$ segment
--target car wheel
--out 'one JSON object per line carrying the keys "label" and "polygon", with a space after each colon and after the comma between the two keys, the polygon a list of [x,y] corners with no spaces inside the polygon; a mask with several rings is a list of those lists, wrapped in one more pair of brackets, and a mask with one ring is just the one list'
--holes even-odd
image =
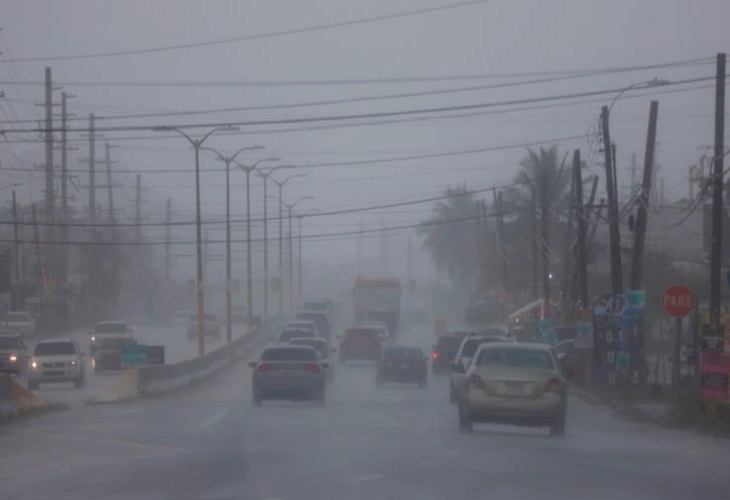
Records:
{"label": "car wheel", "polygon": [[459,412],[459,431],[462,433],[471,433],[473,429],[473,423],[468,415],[464,414],[460,409]]}
{"label": "car wheel", "polygon": [[565,427],[566,415],[564,411],[551,423],[550,428],[550,435],[556,437],[560,437],[565,435]]}
{"label": "car wheel", "polygon": [[37,390],[39,387],[39,383],[38,381],[30,380],[28,382],[28,389],[31,390]]}

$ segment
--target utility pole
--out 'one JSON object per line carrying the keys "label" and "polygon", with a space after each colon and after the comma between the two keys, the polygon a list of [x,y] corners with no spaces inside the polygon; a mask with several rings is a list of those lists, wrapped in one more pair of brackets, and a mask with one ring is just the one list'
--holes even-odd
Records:
{"label": "utility pole", "polygon": [[68,263],[67,248],[68,238],[68,171],[67,154],[68,150],[67,131],[67,100],[69,96],[66,92],[62,92],[61,107],[61,219],[63,223],[61,227],[61,241],[63,245],[60,249],[61,259],[59,268],[57,274],[59,283],[66,285],[68,277],[67,267]]}
{"label": "utility pole", "polygon": [[[568,212],[567,227],[565,242],[565,257],[563,279],[561,294],[561,301],[568,303],[570,307],[561,307],[562,320],[565,325],[570,315],[572,315],[574,308],[575,297],[572,292],[571,282],[571,278],[574,273],[574,259],[572,258],[577,244],[577,231],[574,231],[576,216],[576,207],[574,204]],[[570,175],[570,199],[572,204],[576,197],[576,182],[581,182],[581,179],[576,180],[575,175]],[[575,168],[575,154],[573,167]],[[580,171],[580,163],[578,163],[578,168]]]}
{"label": "utility pole", "polygon": [[301,305],[302,299],[302,295],[303,291],[302,280],[303,275],[302,270],[302,219],[303,215],[300,215],[297,217],[298,221],[298,277],[297,284],[298,290],[297,299],[297,303]]}
{"label": "utility pole", "polygon": [[288,244],[289,288],[290,312],[293,313],[294,311],[294,291],[293,268],[293,261],[292,218],[292,206],[288,206]]}
{"label": "utility pole", "polygon": [[632,196],[635,191],[636,185],[636,173],[638,169],[636,159],[636,153],[632,153],[631,157],[631,161],[630,174],[631,172],[630,196]]}
{"label": "utility pole", "polygon": [[[589,307],[587,275],[586,232],[586,219],[585,208],[583,202],[583,191],[582,172],[580,154],[580,149],[574,150],[573,165],[574,189],[576,211],[577,215],[577,243],[578,279],[579,283],[581,310]],[[594,186],[597,186],[597,178],[594,178]],[[596,193],[594,188],[593,193]]]}
{"label": "utility pole", "polygon": [[532,237],[532,244],[533,288],[533,296],[535,300],[539,299],[538,261],[537,252],[537,240],[538,236],[537,232],[536,195],[534,186],[531,181],[529,184],[531,189],[531,208],[532,206],[531,215]]}
{"label": "utility pole", "polygon": [[[56,248],[53,244],[54,237],[55,211],[54,175],[53,166],[53,116],[52,73],[50,67],[45,67],[45,101],[44,105],[45,111],[45,214],[47,247],[46,256],[46,273],[52,277],[55,271],[54,260],[56,252]],[[40,285],[45,288],[45,284]]]}
{"label": "utility pole", "polygon": [[608,106],[603,106],[601,116],[601,125],[605,158],[606,180],[608,203],[608,213],[610,240],[611,270],[612,284],[612,294],[618,294],[622,293],[622,272],[621,261],[617,195],[615,191],[616,186],[614,165],[612,157],[613,150],[610,138]]}
{"label": "utility pole", "polygon": [[45,296],[45,289],[43,281],[43,266],[40,245],[39,227],[37,223],[36,210],[36,205],[32,202],[32,221],[34,229],[34,233],[38,279],[38,287],[41,300],[44,300]]}
{"label": "utility pole", "polygon": [[18,223],[18,219],[16,199],[16,193],[13,189],[12,194],[13,231],[14,233],[14,260],[15,282],[15,291],[14,310],[24,310],[21,282],[21,267],[19,246]]}
{"label": "utility pole", "polygon": [[96,220],[96,216],[95,169],[95,118],[93,113],[89,115],[89,166],[88,170],[89,182],[89,217],[92,222]]}
{"label": "utility pole", "polygon": [[651,181],[653,177],[654,154],[655,150],[657,128],[658,106],[658,101],[651,101],[649,119],[643,176],[640,195],[633,250],[630,286],[630,290],[641,290],[642,268],[649,201],[649,196],[651,189]]}
{"label": "utility pole", "polygon": [[710,277],[710,323],[716,332],[720,327],[721,291],[722,253],[723,192],[723,175],[725,110],[725,87],[726,57],[725,53],[718,53],[717,58],[716,89],[714,149],[714,154],[712,166],[713,193],[712,216],[712,239]]}
{"label": "utility pole", "polygon": [[141,178],[142,178],[141,174],[136,174],[135,202],[135,240],[138,244],[141,240],[141,203],[142,183]]}
{"label": "utility pole", "polygon": [[508,264],[504,246],[504,227],[503,200],[502,191],[497,192],[495,187],[493,190],[494,205],[497,213],[496,214],[497,219],[496,230],[497,235],[496,242],[497,252],[500,258],[502,265],[502,271],[503,289],[507,294],[509,291],[509,275]]}
{"label": "utility pole", "polygon": [[112,241],[115,241],[115,225],[114,206],[113,191],[112,172],[111,168],[112,162],[110,155],[110,151],[111,147],[109,143],[105,143],[105,159],[107,182],[107,189],[109,213],[108,218],[112,235]]}
{"label": "utility pole", "polygon": [[547,186],[541,186],[540,192],[541,212],[541,244],[543,269],[543,297],[545,305],[545,309],[549,310],[551,294],[550,284],[549,255],[549,202],[547,194]]}
{"label": "utility pole", "polygon": [[172,215],[171,198],[167,198],[166,203],[166,220],[165,243],[165,252],[164,271],[164,275],[166,282],[169,282],[171,273],[171,218]]}

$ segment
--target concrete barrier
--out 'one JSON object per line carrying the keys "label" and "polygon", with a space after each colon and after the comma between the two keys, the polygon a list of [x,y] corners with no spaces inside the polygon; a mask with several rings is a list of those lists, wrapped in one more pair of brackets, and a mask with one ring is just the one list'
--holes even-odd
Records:
{"label": "concrete barrier", "polygon": [[286,318],[282,316],[274,316],[255,328],[253,332],[237,339],[226,345],[199,357],[167,365],[145,366],[126,370],[109,391],[89,399],[87,403],[94,404],[112,403],[126,401],[140,397],[164,393],[181,388],[208,377],[217,373],[226,367],[236,362],[254,350],[258,348],[261,342],[268,339],[269,335],[285,324]]}
{"label": "concrete barrier", "polygon": [[33,412],[47,407],[47,402],[41,398],[38,394],[24,387],[11,378],[10,374],[0,374],[0,418],[14,417],[20,414]]}

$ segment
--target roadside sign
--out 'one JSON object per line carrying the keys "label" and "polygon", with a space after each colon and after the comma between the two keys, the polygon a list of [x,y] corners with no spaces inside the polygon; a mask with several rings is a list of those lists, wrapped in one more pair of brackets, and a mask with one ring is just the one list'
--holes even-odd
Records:
{"label": "roadside sign", "polygon": [[142,366],[147,365],[147,346],[143,345],[136,345],[123,345],[121,348],[121,363],[123,367]]}
{"label": "roadside sign", "polygon": [[701,334],[702,352],[715,352],[720,353],[724,351],[725,343],[725,332],[726,328],[724,324],[720,324],[716,329],[712,324],[702,324]]}
{"label": "roadside sign", "polygon": [[578,326],[577,333],[574,343],[574,349],[594,349],[593,323],[586,323]]}
{"label": "roadside sign", "polygon": [[729,381],[730,367],[730,358],[727,354],[714,352],[701,352],[700,373],[700,396],[706,400],[717,400],[728,399],[730,387]]}
{"label": "roadside sign", "polygon": [[695,295],[689,288],[683,285],[673,285],[666,289],[662,295],[662,306],[667,313],[672,317],[676,318],[680,318],[685,316],[694,310],[695,306]]}

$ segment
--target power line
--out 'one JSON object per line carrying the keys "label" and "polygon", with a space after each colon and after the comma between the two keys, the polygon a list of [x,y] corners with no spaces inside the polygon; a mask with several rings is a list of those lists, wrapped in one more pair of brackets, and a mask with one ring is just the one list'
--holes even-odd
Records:
{"label": "power line", "polygon": [[454,9],[484,3],[488,0],[469,0],[430,8],[418,9],[389,14],[332,23],[252,35],[247,35],[199,42],[164,46],[141,49],[134,49],[60,56],[40,56],[10,59],[16,63],[21,63],[47,61],[72,60],[113,57],[166,52],[185,49],[205,47],[287,36],[377,22]]}

